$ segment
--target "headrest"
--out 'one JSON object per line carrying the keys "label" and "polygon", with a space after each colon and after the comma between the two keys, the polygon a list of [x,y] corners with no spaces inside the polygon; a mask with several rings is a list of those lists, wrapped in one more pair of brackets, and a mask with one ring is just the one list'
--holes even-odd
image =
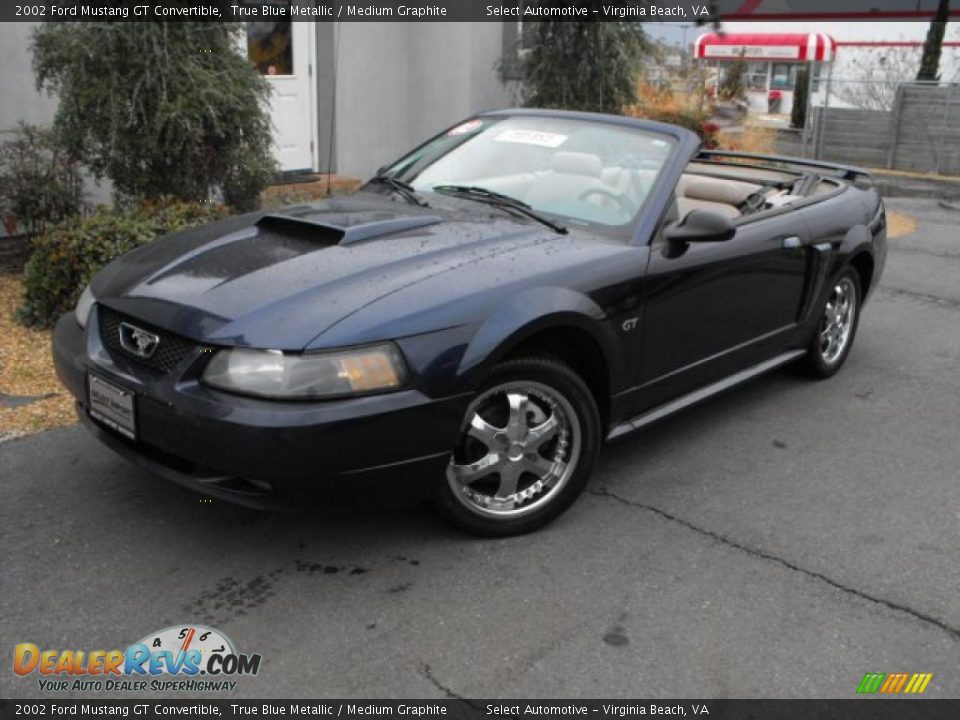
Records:
{"label": "headrest", "polygon": [[683,185],[682,192],[683,196],[693,199],[724,203],[735,206],[741,205],[758,187],[748,183],[742,183],[738,181],[722,180],[690,177]]}
{"label": "headrest", "polygon": [[586,153],[567,151],[562,151],[554,154],[551,160],[551,168],[555,172],[599,178],[602,171],[602,164],[598,156]]}

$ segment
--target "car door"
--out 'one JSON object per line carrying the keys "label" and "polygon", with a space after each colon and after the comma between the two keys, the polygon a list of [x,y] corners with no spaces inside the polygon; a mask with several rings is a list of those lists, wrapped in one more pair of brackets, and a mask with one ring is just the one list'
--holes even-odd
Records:
{"label": "car door", "polygon": [[637,395],[646,409],[775,355],[796,325],[802,303],[807,263],[804,249],[810,235],[799,211],[782,210],[774,214],[738,221],[736,236],[727,241],[678,244],[665,240],[662,231],[653,237],[645,289],[645,310],[639,385],[646,390]]}

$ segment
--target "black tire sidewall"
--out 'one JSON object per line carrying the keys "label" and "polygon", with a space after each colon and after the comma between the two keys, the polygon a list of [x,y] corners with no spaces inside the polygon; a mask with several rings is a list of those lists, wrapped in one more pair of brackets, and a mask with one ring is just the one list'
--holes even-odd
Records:
{"label": "black tire sidewall", "polygon": [[458,527],[473,534],[497,537],[517,535],[533,531],[547,524],[569,508],[586,486],[602,443],[601,422],[595,399],[583,380],[568,366],[552,358],[536,356],[513,359],[497,364],[478,390],[478,395],[489,389],[504,383],[530,381],[546,385],[566,398],[576,414],[582,433],[580,453],[575,470],[564,487],[545,505],[530,514],[515,518],[496,519],[473,513],[454,496],[445,475],[437,485],[435,500],[443,514]]}
{"label": "black tire sidewall", "polygon": [[[808,349],[808,366],[812,374],[818,378],[827,378],[836,374],[845,363],[855,341],[862,310],[862,291],[859,275],[855,269],[848,267],[834,278],[830,284],[820,306],[820,310],[816,317],[816,323],[813,336]],[[850,278],[854,287],[856,296],[853,326],[847,344],[840,356],[832,363],[827,363],[822,357],[819,346],[820,340],[820,330],[824,311],[832,290],[843,278]]]}

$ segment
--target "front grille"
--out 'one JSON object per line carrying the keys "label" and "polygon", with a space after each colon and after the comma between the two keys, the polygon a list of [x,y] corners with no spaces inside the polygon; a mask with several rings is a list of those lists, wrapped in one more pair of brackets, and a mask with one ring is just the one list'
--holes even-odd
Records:
{"label": "front grille", "polygon": [[[182,361],[196,346],[194,342],[182,337],[156,328],[103,306],[99,306],[98,316],[101,342],[112,356],[128,360],[161,373],[168,373]],[[160,339],[155,351],[151,357],[145,358],[128,351],[122,346],[120,338],[120,322],[127,322],[157,335]]]}

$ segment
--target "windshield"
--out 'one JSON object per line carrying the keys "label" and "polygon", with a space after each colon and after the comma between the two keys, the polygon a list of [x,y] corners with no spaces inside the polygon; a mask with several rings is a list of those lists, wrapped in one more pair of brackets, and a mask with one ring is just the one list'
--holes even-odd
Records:
{"label": "windshield", "polygon": [[571,224],[598,225],[612,228],[630,224],[641,210],[674,144],[671,136],[597,122],[534,116],[476,118],[463,123],[434,139],[387,169],[387,174],[410,183],[417,192],[429,192],[438,186],[451,185],[479,187],[525,202],[535,211],[556,215]]}

